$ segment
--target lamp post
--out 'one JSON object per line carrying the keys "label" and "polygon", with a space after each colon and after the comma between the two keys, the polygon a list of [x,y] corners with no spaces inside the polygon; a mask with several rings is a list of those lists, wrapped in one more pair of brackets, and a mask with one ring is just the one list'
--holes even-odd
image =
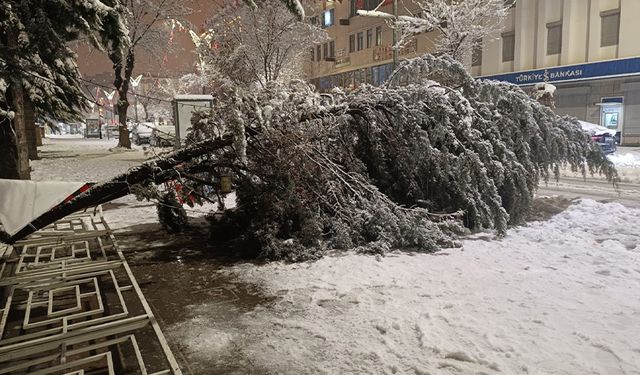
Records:
{"label": "lamp post", "polygon": [[133,89],[133,92],[135,100],[135,121],[137,125],[138,123],[138,110],[137,103],[138,105],[137,96],[137,88],[141,81],[142,75],[138,75],[134,80],[134,78],[130,78],[130,82]]}
{"label": "lamp post", "polygon": [[110,134],[109,126],[114,122],[115,118],[115,109],[113,104],[113,100],[116,90],[112,90],[109,94],[109,92],[103,90],[105,95],[107,98],[109,102],[111,109],[111,123],[107,125],[107,139],[109,139],[109,132]]}
{"label": "lamp post", "polygon": [[[392,49],[393,57],[393,66],[394,70],[397,66],[398,60],[398,49],[396,48],[397,40],[397,28],[394,27],[392,30],[392,41],[394,48]],[[397,20],[398,14],[398,4],[397,0],[393,0],[392,11],[393,9],[393,15]]]}

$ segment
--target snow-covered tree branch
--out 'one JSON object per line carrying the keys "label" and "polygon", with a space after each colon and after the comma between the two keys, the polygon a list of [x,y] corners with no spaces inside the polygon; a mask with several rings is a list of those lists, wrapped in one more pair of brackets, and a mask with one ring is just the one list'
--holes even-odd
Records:
{"label": "snow-covered tree branch", "polygon": [[387,19],[393,28],[397,29],[400,35],[397,47],[401,47],[417,34],[425,32],[436,31],[436,52],[448,54],[459,61],[463,61],[470,55],[472,50],[495,36],[503,27],[502,23],[508,14],[508,10],[515,1],[509,3],[502,0],[414,0],[420,11],[412,15],[400,15],[396,16],[376,9],[371,11],[359,10],[358,15]]}
{"label": "snow-covered tree branch", "polygon": [[327,249],[360,247],[364,251],[384,252],[395,247],[429,251],[454,245],[464,226],[474,230],[491,228],[503,234],[508,226],[521,223],[530,208],[539,183],[558,176],[560,167],[568,166],[583,173],[601,173],[614,183],[617,177],[613,166],[573,119],[559,116],[537,102],[516,86],[493,82],[477,82],[465,70],[462,64],[447,56],[440,58],[428,55],[401,63],[400,74],[412,74],[415,84],[397,87],[394,78],[387,87],[364,86],[351,93],[336,92],[332,105],[301,80],[285,84],[271,81],[263,90],[231,88],[219,96],[219,101],[213,111],[199,113],[192,121],[191,145],[226,136],[234,138],[233,145],[187,164],[203,173],[200,178],[186,184],[187,190],[205,194],[201,180],[213,185],[215,194],[221,194],[215,180],[225,175],[233,179],[239,206],[212,223],[213,237],[234,244],[247,255],[268,258],[298,260],[318,257]]}
{"label": "snow-covered tree branch", "polygon": [[0,83],[0,148],[4,151],[0,160],[0,178],[29,178],[27,137],[29,130],[35,132],[35,122],[28,124],[25,115],[31,118],[34,111],[40,115],[63,120],[76,120],[87,104],[80,81],[74,53],[68,43],[84,36],[97,47],[120,53],[128,44],[126,23],[122,16],[120,4],[115,0],[70,2],[66,1],[31,1],[7,0],[0,3]]}
{"label": "snow-covered tree branch", "polygon": [[301,76],[301,63],[308,50],[316,43],[324,41],[327,37],[325,31],[301,21],[279,2],[264,2],[257,11],[245,4],[235,5],[227,5],[215,13],[215,17],[208,22],[208,33],[198,38],[210,37],[210,43],[205,43],[200,46],[199,51],[201,58],[227,78],[239,84],[256,83],[263,86],[270,81],[284,81]]}

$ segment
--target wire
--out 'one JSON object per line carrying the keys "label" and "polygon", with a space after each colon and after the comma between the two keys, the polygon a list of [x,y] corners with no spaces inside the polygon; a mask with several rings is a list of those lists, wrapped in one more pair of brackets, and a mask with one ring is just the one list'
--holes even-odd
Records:
{"label": "wire", "polygon": [[[174,101],[142,94],[133,93],[135,97],[140,97],[161,102],[172,104],[174,103]],[[79,77],[80,80],[89,83],[98,87],[109,89],[113,89],[113,87],[102,84],[89,80]],[[186,103],[178,103],[182,106],[188,106],[198,108],[202,108],[211,109],[211,107],[202,105],[198,105]],[[97,101],[96,104],[101,105]],[[88,100],[93,101],[88,98]]]}

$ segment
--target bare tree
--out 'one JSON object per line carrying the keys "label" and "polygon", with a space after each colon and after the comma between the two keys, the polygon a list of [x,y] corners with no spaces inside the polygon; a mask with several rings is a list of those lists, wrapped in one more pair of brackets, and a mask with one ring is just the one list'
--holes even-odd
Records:
{"label": "bare tree", "polygon": [[430,31],[437,31],[436,52],[449,55],[458,61],[463,62],[475,48],[480,47],[484,41],[495,36],[503,27],[503,22],[508,14],[508,10],[517,0],[413,0],[420,10],[417,14],[395,16],[377,9],[370,11],[359,10],[358,14],[365,16],[379,17],[389,20],[390,25],[400,33],[398,47],[402,46],[417,34]]}
{"label": "bare tree", "polygon": [[[204,65],[212,65],[221,75],[241,84],[257,83],[263,86],[270,81],[284,81],[301,75],[302,59],[310,47],[327,39],[326,33],[318,27],[303,22],[281,2],[264,2],[257,11],[245,3],[234,5],[227,5],[218,11],[208,24],[209,30],[205,34],[198,36],[192,35],[197,45],[200,56],[204,56]],[[199,39],[208,38],[207,43],[198,43]]]}
{"label": "bare tree", "polygon": [[136,54],[143,50],[149,53],[154,54],[166,47],[166,43],[170,30],[167,21],[173,19],[182,17],[189,13],[189,9],[183,5],[183,1],[179,0],[120,0],[126,8],[126,15],[129,31],[130,44],[124,53],[109,53],[108,56],[112,63],[115,75],[114,82],[119,98],[116,106],[119,118],[119,147],[131,148],[128,129],[126,124],[129,105],[128,96],[129,87],[136,60]]}

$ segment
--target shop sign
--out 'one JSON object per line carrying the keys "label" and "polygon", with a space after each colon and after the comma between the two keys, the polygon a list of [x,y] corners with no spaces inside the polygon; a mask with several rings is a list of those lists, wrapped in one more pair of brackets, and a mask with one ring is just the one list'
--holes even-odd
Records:
{"label": "shop sign", "polygon": [[530,85],[543,82],[567,82],[584,80],[636,75],[640,75],[640,57],[623,59],[567,66],[503,74],[477,77],[479,79],[486,79],[504,81],[519,85]]}
{"label": "shop sign", "polygon": [[347,66],[351,65],[350,64],[350,58],[349,56],[345,56],[347,57],[336,58],[335,64],[335,68],[339,68]]}
{"label": "shop sign", "polygon": [[417,52],[417,39],[413,39],[399,51],[400,56],[404,56],[409,54],[413,54]]}
{"label": "shop sign", "polygon": [[[382,61],[392,59],[393,55],[393,49],[390,44],[385,46],[379,46],[373,48],[373,61]],[[411,41],[400,49],[399,54],[401,56],[417,53],[417,39],[412,39]]]}
{"label": "shop sign", "polygon": [[381,46],[375,47],[373,49],[373,61],[382,61],[392,59],[392,48],[389,44],[385,46]]}

